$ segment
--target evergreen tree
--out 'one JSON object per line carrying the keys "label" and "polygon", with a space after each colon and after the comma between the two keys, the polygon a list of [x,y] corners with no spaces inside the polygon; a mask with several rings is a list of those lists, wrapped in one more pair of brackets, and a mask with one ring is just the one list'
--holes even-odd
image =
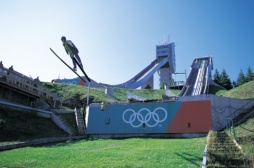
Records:
{"label": "evergreen tree", "polygon": [[250,69],[250,65],[247,70],[246,81],[247,82],[254,80],[254,75],[251,68]]}
{"label": "evergreen tree", "polygon": [[238,86],[244,84],[246,82],[246,78],[242,70],[241,69],[237,79],[237,84]]}
{"label": "evergreen tree", "polygon": [[237,87],[237,82],[233,81],[232,84],[233,88]]}
{"label": "evergreen tree", "polygon": [[224,68],[221,73],[220,80],[220,85],[227,89],[228,90],[232,89],[232,84],[230,79],[228,75],[225,70]]}
{"label": "evergreen tree", "polygon": [[220,84],[220,80],[221,76],[218,70],[216,69],[215,68],[215,73],[213,77],[215,83],[216,82],[218,84]]}

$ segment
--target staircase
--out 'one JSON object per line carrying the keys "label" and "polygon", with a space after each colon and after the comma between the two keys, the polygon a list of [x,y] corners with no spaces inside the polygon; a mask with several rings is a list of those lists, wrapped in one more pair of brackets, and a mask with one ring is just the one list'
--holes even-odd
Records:
{"label": "staircase", "polygon": [[226,167],[239,168],[249,168],[251,163],[251,161],[246,158],[243,154],[241,150],[231,138],[224,132],[211,132],[209,135],[207,153],[208,153],[207,158],[207,163],[206,167],[209,168],[222,168]]}
{"label": "staircase", "polygon": [[74,112],[75,110],[76,121],[78,129],[80,135],[84,135],[85,133],[85,127],[83,118],[80,112],[80,110],[77,110],[75,107],[75,109]]}

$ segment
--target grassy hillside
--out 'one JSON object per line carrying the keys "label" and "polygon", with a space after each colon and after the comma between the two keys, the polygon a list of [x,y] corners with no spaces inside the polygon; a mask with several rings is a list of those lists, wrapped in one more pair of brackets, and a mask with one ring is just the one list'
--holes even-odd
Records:
{"label": "grassy hillside", "polygon": [[[113,97],[111,97],[105,94],[105,89],[103,88],[91,88],[90,91],[90,96],[91,102],[114,102],[127,101],[127,94],[125,93],[129,92],[147,99],[151,99],[162,100],[162,95],[165,94],[165,90],[161,90],[139,89],[138,90],[132,89],[114,88],[113,90],[114,94]],[[63,99],[63,105],[67,107],[73,108],[76,106],[81,107],[83,103],[86,103],[86,100],[88,91],[87,87],[82,86],[78,85],[62,84],[53,83],[55,84],[49,83],[44,83],[43,85],[51,90],[51,92],[55,93],[60,97]],[[175,95],[179,94],[180,90],[171,90]]]}
{"label": "grassy hillside", "polygon": [[[113,96],[111,97],[105,94],[105,88],[90,88],[90,102],[114,102],[127,101],[127,91],[141,97],[152,100],[162,100],[162,95],[165,95],[165,90],[157,89],[158,90],[142,89],[136,89],[138,90],[133,89],[113,88]],[[60,84],[44,83],[44,86],[48,87],[51,91],[51,92],[55,93],[60,96],[63,100],[63,106],[71,108],[75,108],[76,107],[80,108],[84,102],[86,103],[88,89],[86,87],[78,85]],[[241,99],[250,99],[254,98],[254,81],[252,81],[238,87],[232,89],[228,91],[214,86],[210,86],[209,90],[210,94],[213,94],[218,96],[222,96]],[[181,90],[171,90],[170,91],[177,95],[179,94]]]}
{"label": "grassy hillside", "polygon": [[216,93],[216,95],[221,95],[226,97],[242,99],[254,99],[254,81],[250,81],[250,82],[244,84],[232,89],[228,91],[222,90],[218,90]]}

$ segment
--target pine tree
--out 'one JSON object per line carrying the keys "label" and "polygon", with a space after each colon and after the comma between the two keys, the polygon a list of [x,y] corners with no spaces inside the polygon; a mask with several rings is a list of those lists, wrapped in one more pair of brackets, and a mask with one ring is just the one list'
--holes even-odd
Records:
{"label": "pine tree", "polygon": [[247,70],[246,81],[247,82],[254,80],[254,75],[251,68],[250,69],[250,65]]}
{"label": "pine tree", "polygon": [[227,89],[228,90],[232,89],[232,84],[230,79],[225,70],[224,68],[221,73],[220,80],[220,85]]}
{"label": "pine tree", "polygon": [[241,69],[237,79],[237,84],[238,86],[244,84],[246,82],[246,78],[242,70]]}
{"label": "pine tree", "polygon": [[233,88],[237,87],[237,82],[233,81],[232,84]]}
{"label": "pine tree", "polygon": [[216,82],[218,84],[220,84],[220,80],[221,76],[218,70],[216,69],[215,68],[215,73],[213,77],[215,83]]}

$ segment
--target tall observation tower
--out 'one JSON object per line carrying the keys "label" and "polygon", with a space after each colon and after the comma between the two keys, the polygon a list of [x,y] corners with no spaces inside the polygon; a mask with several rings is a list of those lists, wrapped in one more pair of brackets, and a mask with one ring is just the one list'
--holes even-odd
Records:
{"label": "tall observation tower", "polygon": [[[175,45],[172,41],[172,43],[168,43],[156,46],[156,59],[153,63],[155,68],[159,63],[160,65],[156,67],[159,67],[157,71],[159,76],[159,84],[161,87],[163,83],[166,84],[167,88],[171,87],[170,86],[171,81],[172,77],[172,73],[175,73],[176,66],[175,63]],[[149,87],[153,89],[154,87],[153,77],[152,75],[141,87],[142,88],[147,88],[147,86],[151,86]],[[161,65],[161,62],[165,62],[166,63]]]}
{"label": "tall observation tower", "polygon": [[161,45],[157,45],[156,48],[156,57],[158,60],[167,57],[168,61],[158,70],[160,86],[164,83],[168,86],[166,87],[169,88],[170,87],[170,83],[172,78],[172,73],[175,73],[176,68],[175,59],[175,46],[174,42],[170,43],[169,43]]}

